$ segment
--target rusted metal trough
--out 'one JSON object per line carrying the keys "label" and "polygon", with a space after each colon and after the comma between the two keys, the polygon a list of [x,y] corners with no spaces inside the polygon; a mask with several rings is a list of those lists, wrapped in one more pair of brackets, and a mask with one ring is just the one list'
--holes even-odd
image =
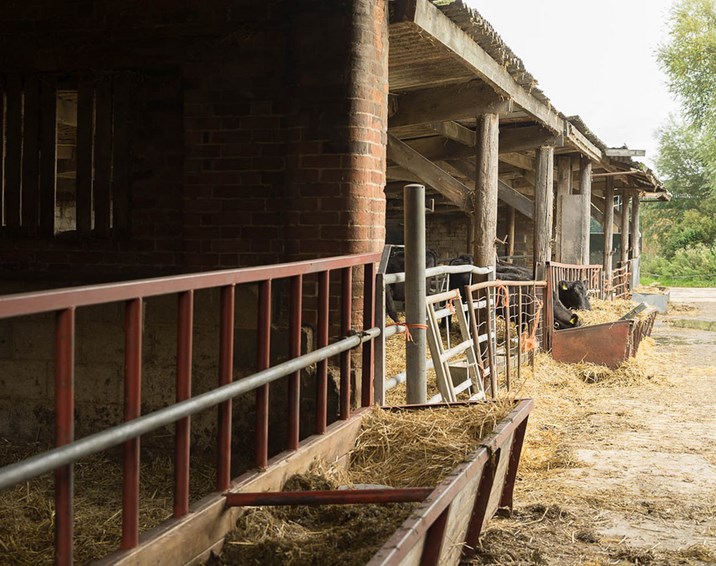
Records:
{"label": "rusted metal trough", "polygon": [[552,356],[557,361],[567,363],[574,363],[587,362],[606,366],[611,369],[615,369],[630,357],[634,357],[642,340],[650,335],[652,330],[657,311],[653,310],[645,317],[640,319],[620,320],[613,322],[554,331],[552,337]]}
{"label": "rusted metal trough", "polygon": [[[384,488],[361,490],[344,490],[313,492],[280,492],[278,479],[285,481],[289,470],[300,471],[287,464],[289,460],[307,462],[300,450],[284,462],[278,462],[263,473],[264,478],[248,478],[227,494],[226,506],[265,505],[369,504],[391,502],[419,502],[418,506],[367,564],[372,566],[407,564],[450,565],[459,563],[460,559],[470,554],[487,522],[500,507],[512,507],[513,490],[527,422],[533,403],[531,399],[516,402],[515,407],[478,446],[470,460],[461,464],[442,482],[435,488]],[[345,459],[353,446],[359,429],[355,422],[350,422],[307,449],[311,452],[322,452],[322,443],[337,460]],[[433,409],[447,405],[434,404],[406,407],[410,410]],[[270,486],[272,493],[257,491]],[[281,478],[272,478],[278,473]]]}

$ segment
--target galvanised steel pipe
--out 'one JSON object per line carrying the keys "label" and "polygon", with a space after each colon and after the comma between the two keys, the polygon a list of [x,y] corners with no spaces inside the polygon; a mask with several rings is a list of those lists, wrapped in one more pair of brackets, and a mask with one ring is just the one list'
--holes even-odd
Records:
{"label": "galvanised steel pipe", "polygon": [[[479,267],[467,265],[459,265],[455,266],[439,266],[431,268],[425,270],[425,278],[443,274],[470,273],[478,275],[487,275],[493,273],[493,269],[488,267]],[[406,281],[406,273],[387,273],[383,275],[385,285],[386,284],[393,284]]]}
{"label": "galvanised steel pipe", "polygon": [[426,272],[425,257],[426,252],[425,235],[425,185],[409,184],[404,187],[404,197],[405,285],[405,318],[413,340],[406,341],[406,395],[408,404],[426,403],[427,398],[426,355]]}
{"label": "galvanised steel pipe", "polygon": [[360,334],[354,335],[295,359],[280,364],[242,379],[128,422],[113,427],[6,467],[0,468],[0,490],[4,489],[74,462],[80,459],[110,448],[144,434],[210,408],[269,383],[355,347],[380,335],[380,328],[374,327]]}

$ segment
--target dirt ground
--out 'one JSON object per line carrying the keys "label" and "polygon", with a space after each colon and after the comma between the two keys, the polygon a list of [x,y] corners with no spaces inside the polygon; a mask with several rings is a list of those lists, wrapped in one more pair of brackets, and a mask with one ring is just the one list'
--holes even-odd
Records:
{"label": "dirt ground", "polygon": [[[469,564],[532,565],[652,565],[659,566],[716,564],[716,289],[671,289],[669,313],[658,316],[652,336],[666,357],[655,378],[643,383],[606,387],[599,384],[543,393],[533,391],[537,403],[528,427],[526,445],[515,494],[515,508],[511,518],[494,518],[482,538],[478,554]],[[553,444],[549,458],[539,454],[547,444]],[[559,383],[550,383],[549,387],[559,389]],[[548,402],[551,396],[563,402]]]}

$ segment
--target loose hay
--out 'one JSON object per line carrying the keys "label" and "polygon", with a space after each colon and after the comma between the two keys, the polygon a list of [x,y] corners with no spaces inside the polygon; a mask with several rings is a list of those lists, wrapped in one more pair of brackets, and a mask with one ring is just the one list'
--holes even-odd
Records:
{"label": "loose hay", "polygon": [[[84,564],[100,558],[118,548],[121,543],[122,467],[120,463],[103,455],[94,455],[75,464],[75,516],[74,557],[77,564]],[[47,474],[0,493],[0,555],[12,558],[12,564],[32,566],[54,563],[54,480],[52,474]],[[173,477],[171,457],[144,458],[140,468],[140,532],[145,532],[171,517],[173,501],[172,487]],[[195,460],[192,464],[190,492],[193,500],[214,490],[214,476],[213,467]],[[21,460],[48,448],[34,444],[11,443],[5,439],[0,439],[0,467]]]}
{"label": "loose hay", "polygon": [[349,472],[353,481],[357,483],[383,483],[392,487],[432,487],[441,482],[458,464],[467,461],[481,439],[494,429],[495,425],[506,416],[515,404],[508,401],[493,403],[479,403],[461,407],[393,411],[376,408],[364,418],[361,431],[351,454],[351,465]]}
{"label": "loose hay", "polygon": [[[592,310],[582,310],[576,311],[579,317],[582,325],[588,326],[614,322],[618,320],[637,306],[638,304],[634,301],[622,299],[607,300],[595,299],[590,299]],[[649,308],[636,316],[637,319],[644,319],[649,315]]]}

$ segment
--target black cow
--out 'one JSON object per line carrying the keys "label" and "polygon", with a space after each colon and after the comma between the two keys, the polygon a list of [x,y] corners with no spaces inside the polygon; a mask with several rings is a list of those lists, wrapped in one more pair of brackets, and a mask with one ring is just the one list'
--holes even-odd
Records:
{"label": "black cow", "polygon": [[559,299],[566,308],[576,310],[591,310],[591,306],[589,302],[586,286],[582,281],[566,281],[562,280],[558,284]]}
{"label": "black cow", "polygon": [[[398,315],[395,301],[405,302],[405,291],[403,282],[386,286],[386,311],[388,315],[394,322],[398,322]],[[401,273],[405,271],[405,259],[403,249],[395,249],[389,258],[386,269],[386,273]],[[437,253],[430,248],[426,248],[426,268],[436,267],[438,258]],[[430,277],[426,281],[426,286],[429,290],[430,284]]]}
{"label": "black cow", "polygon": [[581,323],[577,314],[568,309],[560,300],[558,295],[554,292],[553,297],[553,309],[554,325],[555,329],[562,329],[578,327]]}

